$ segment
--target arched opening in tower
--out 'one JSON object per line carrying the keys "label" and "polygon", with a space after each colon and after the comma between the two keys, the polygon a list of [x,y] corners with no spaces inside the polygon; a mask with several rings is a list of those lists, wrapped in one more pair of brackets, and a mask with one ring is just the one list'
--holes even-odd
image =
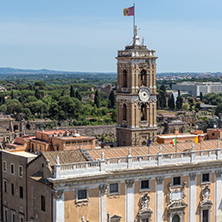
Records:
{"label": "arched opening in tower", "polygon": [[125,69],[123,72],[123,87],[127,87],[127,71]]}

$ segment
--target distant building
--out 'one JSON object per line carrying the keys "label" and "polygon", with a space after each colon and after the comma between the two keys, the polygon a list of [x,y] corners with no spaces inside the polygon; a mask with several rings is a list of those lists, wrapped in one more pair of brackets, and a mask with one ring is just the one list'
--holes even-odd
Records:
{"label": "distant building", "polygon": [[190,95],[191,94],[196,97],[196,96],[200,96],[200,92],[202,92],[203,95],[205,95],[209,93],[217,93],[215,94],[222,92],[222,83],[220,82],[183,82],[181,83],[173,84],[172,86],[172,90],[175,90],[188,91]]}
{"label": "distant building", "polygon": [[7,147],[13,149],[18,150],[29,151],[33,153],[49,151],[53,151],[72,150],[81,148],[88,149],[95,149],[95,143],[96,137],[82,136],[81,135],[69,130],[50,130],[48,131],[37,131],[35,136],[31,136],[25,135],[21,137],[17,137],[15,138],[15,142],[12,144],[8,144]]}

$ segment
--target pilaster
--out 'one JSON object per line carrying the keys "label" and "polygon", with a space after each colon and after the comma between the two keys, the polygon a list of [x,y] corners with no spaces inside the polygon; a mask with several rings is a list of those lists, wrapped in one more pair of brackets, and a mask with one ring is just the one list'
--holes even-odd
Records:
{"label": "pilaster", "polygon": [[100,211],[99,216],[100,214],[100,222],[107,221],[107,194],[106,196],[107,188],[107,184],[101,184],[99,187],[100,193],[100,197],[99,201]]}
{"label": "pilaster", "polygon": [[126,183],[125,189],[125,193],[126,199],[125,198],[126,204],[125,202],[126,208],[126,222],[134,222],[134,180],[132,179],[128,179],[124,182]]}
{"label": "pilaster", "polygon": [[193,172],[189,174],[189,205],[188,203],[189,209],[189,222],[195,222],[196,220],[196,207],[197,195],[196,174],[197,173]]}
{"label": "pilaster", "polygon": [[64,222],[64,216],[65,218],[64,209],[64,190],[56,190],[54,191],[53,192],[53,221],[58,222]]}
{"label": "pilaster", "polygon": [[161,222],[163,221],[164,211],[164,178],[161,176],[160,176],[156,178],[156,208],[155,206],[156,210],[156,214],[155,212],[156,217],[155,221],[157,222]]}
{"label": "pilaster", "polygon": [[222,198],[222,191],[221,193],[222,185],[222,180],[221,178],[222,172],[221,170],[217,170],[215,173],[215,220],[216,222],[221,220],[222,216],[222,208],[221,204]]}

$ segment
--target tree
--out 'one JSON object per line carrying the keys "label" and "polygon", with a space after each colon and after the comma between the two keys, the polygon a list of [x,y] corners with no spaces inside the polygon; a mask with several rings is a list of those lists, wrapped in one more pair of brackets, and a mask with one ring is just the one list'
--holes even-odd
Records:
{"label": "tree", "polygon": [[165,108],[166,106],[166,95],[164,91],[160,90],[159,89],[158,102],[158,106],[161,108]]}
{"label": "tree", "polygon": [[49,109],[49,113],[51,118],[57,118],[59,114],[59,110],[58,103],[57,101],[54,101],[50,104]]}
{"label": "tree", "polygon": [[20,111],[23,111],[21,112],[25,114],[25,119],[28,120],[31,116],[32,114],[29,108],[24,108]]}
{"label": "tree", "polygon": [[175,105],[174,96],[172,92],[168,101],[168,105],[169,109],[174,110],[175,109]]}
{"label": "tree", "polygon": [[217,104],[217,106],[215,110],[215,114],[218,116],[221,112],[222,114],[222,103],[218,103],[220,104]]}
{"label": "tree", "polygon": [[201,107],[201,103],[199,102],[198,101],[195,105],[195,111],[198,112],[199,112],[199,111]]}
{"label": "tree", "polygon": [[46,87],[46,83],[43,81],[37,81],[36,83],[35,81],[35,86],[37,86],[41,88],[42,88]]}
{"label": "tree", "polygon": [[188,101],[190,107],[189,110],[192,111],[193,110],[194,102],[193,98],[191,96],[190,98],[189,96]]}
{"label": "tree", "polygon": [[44,96],[44,92],[39,90],[40,89],[35,89],[35,97],[39,100],[41,100]]}
{"label": "tree", "polygon": [[160,87],[160,91],[161,90],[166,93],[166,90],[165,85],[162,84]]}
{"label": "tree", "polygon": [[12,89],[11,93],[11,97],[10,95],[12,101],[14,98],[14,93]]}
{"label": "tree", "polygon": [[99,94],[97,89],[95,92],[94,103],[97,107],[98,108],[100,108],[100,99]]}
{"label": "tree", "polygon": [[73,86],[71,84],[70,91],[70,97],[75,97],[74,93],[75,93]]}
{"label": "tree", "polygon": [[79,91],[80,90],[76,90],[75,94],[77,95],[75,96],[80,102],[82,99],[82,97]]}
{"label": "tree", "polygon": [[109,106],[110,108],[114,108],[115,106],[116,99],[115,96],[114,91],[112,90],[109,96]]}
{"label": "tree", "polygon": [[4,104],[0,106],[0,112],[5,113],[7,110],[7,106]]}
{"label": "tree", "polygon": [[203,95],[201,91],[200,93],[200,101],[204,100],[203,99]]}
{"label": "tree", "polygon": [[180,96],[178,96],[176,102],[176,106],[177,110],[181,110],[181,109],[183,105],[183,98]]}
{"label": "tree", "polygon": [[16,99],[12,99],[14,100],[9,100],[7,104],[6,103],[7,107],[7,112],[12,113],[16,113],[14,112],[18,113],[21,112],[22,108],[22,104]]}
{"label": "tree", "polygon": [[180,90],[178,90],[178,96],[180,96]]}

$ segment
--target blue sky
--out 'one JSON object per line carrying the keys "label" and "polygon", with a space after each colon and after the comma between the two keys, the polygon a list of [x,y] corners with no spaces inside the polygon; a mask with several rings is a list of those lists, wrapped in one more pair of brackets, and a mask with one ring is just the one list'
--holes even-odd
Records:
{"label": "blue sky", "polygon": [[[48,69],[70,71],[111,72],[116,72],[116,60],[117,50],[124,49],[125,45],[129,44],[132,39],[132,17],[124,17],[122,12],[123,8],[133,6],[133,2],[126,0],[93,0],[95,1],[84,0],[0,0],[0,67],[8,67],[34,69]],[[222,71],[222,64],[221,60],[222,50],[222,0],[210,0],[212,1],[201,0],[136,0],[136,23],[140,27],[139,36],[145,38],[145,43],[149,49],[156,49],[158,58],[157,63],[157,72],[215,72]]]}

